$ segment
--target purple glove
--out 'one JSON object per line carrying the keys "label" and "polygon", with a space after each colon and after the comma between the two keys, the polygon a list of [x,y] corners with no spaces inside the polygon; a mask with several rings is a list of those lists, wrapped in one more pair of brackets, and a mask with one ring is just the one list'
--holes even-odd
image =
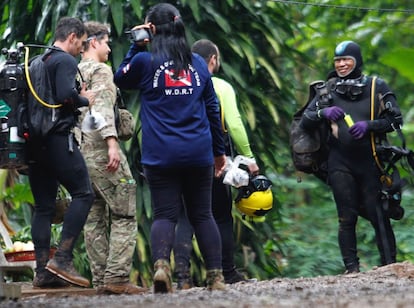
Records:
{"label": "purple glove", "polygon": [[333,121],[337,121],[340,119],[344,118],[345,113],[344,112],[341,108],[336,106],[331,106],[333,107],[328,107],[323,109],[320,111],[322,116],[323,117],[329,120]]}
{"label": "purple glove", "polygon": [[354,138],[355,139],[360,139],[367,133],[368,129],[368,122],[366,121],[359,121],[354,124],[354,125],[350,127],[348,131]]}

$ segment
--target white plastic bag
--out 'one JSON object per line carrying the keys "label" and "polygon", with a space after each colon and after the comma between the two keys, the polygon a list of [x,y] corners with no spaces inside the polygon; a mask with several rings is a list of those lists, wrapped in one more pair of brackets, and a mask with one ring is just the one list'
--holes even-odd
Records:
{"label": "white plastic bag", "polygon": [[249,183],[249,176],[248,172],[238,167],[241,164],[246,165],[246,166],[255,162],[254,158],[248,158],[239,154],[235,158],[233,162],[230,157],[227,157],[227,161],[224,179],[223,178],[223,183],[238,188],[242,186],[247,186]]}
{"label": "white plastic bag", "polygon": [[86,113],[85,117],[82,122],[81,130],[84,132],[89,132],[102,129],[103,127],[107,125],[107,123],[102,114],[93,110],[91,110]]}

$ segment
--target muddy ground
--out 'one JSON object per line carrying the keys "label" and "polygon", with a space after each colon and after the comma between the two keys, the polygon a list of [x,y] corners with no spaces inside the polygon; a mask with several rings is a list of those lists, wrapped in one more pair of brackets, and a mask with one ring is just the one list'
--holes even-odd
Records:
{"label": "muddy ground", "polygon": [[356,274],[332,276],[322,276],[310,278],[279,278],[251,283],[241,283],[230,285],[227,291],[218,291],[210,292],[202,288],[194,288],[190,290],[180,291],[165,295],[154,294],[150,292],[143,295],[126,295],[52,296],[41,295],[24,297],[16,301],[0,301],[0,307],[51,307],[55,308],[74,307],[92,307],[96,308],[117,307],[144,307],[148,308],[163,307],[178,307],[182,308],[199,307],[241,307],[245,308],[256,307],[333,307],[337,308],[346,307],[404,308],[414,307],[414,265],[408,262],[402,262],[378,268],[374,268],[368,271]]}

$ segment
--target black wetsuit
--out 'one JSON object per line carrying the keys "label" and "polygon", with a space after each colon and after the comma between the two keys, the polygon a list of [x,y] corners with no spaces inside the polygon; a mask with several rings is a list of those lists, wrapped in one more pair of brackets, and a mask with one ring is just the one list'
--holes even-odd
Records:
{"label": "black wetsuit", "polygon": [[76,118],[76,108],[90,104],[87,99],[79,95],[75,85],[75,80],[77,72],[77,63],[74,57],[63,51],[52,50],[45,58],[45,60],[53,90],[55,102],[63,104],[52,130],[46,138],[40,138],[30,137],[27,143],[27,152],[29,163],[29,180],[35,203],[31,232],[35,248],[37,266],[36,272],[44,271],[49,255],[51,232],[51,223],[56,211],[56,197],[59,183],[63,185],[71,195],[72,201],[65,214],[59,249],[56,253],[71,260],[73,247],[83,227],[94,199],[94,195],[85,162],[75,142],[71,131],[75,124]]}
{"label": "black wetsuit", "polygon": [[[366,218],[372,225],[375,231],[376,241],[380,253],[382,265],[396,262],[396,242],[390,220],[384,212],[380,198],[381,183],[380,178],[381,172],[374,158],[371,143],[371,131],[375,134],[376,139],[384,139],[386,133],[394,130],[388,117],[380,116],[381,106],[378,94],[383,95],[383,102],[392,107],[395,123],[402,124],[400,111],[394,95],[383,80],[377,78],[376,85],[374,111],[374,120],[371,120],[371,93],[372,77],[360,76],[362,81],[365,85],[361,94],[351,97],[345,94],[340,94],[335,91],[335,85],[339,78],[330,79],[328,84],[332,97],[331,104],[341,108],[352,117],[354,124],[358,121],[368,121],[368,132],[363,138],[355,140],[348,131],[348,126],[343,118],[331,125],[331,132],[328,142],[330,148],[328,160],[328,183],[332,189],[337,208],[339,222],[338,239],[341,252],[345,266],[348,271],[359,271],[359,259],[357,255],[356,225],[358,216]],[[320,123],[325,120],[318,116],[318,97],[316,96],[306,110],[301,124],[303,128],[312,129]],[[383,225],[384,231],[380,232]]]}

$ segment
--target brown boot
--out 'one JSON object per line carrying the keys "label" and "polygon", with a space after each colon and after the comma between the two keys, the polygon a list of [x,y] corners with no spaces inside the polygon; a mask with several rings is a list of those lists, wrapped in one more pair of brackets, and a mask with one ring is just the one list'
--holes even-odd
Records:
{"label": "brown boot", "polygon": [[142,294],[148,291],[148,289],[146,288],[140,287],[129,282],[125,282],[127,283],[120,283],[106,284],[105,283],[103,287],[101,287],[103,292],[107,294]]}
{"label": "brown boot", "polygon": [[48,271],[49,270],[43,269],[45,270],[39,271],[37,272],[33,280],[32,284],[34,288],[65,288],[70,286],[70,284],[64,280],[61,279],[57,276]]}
{"label": "brown boot", "polygon": [[180,290],[187,290],[193,288],[194,285],[193,284],[191,277],[187,277],[189,278],[181,278],[177,280],[177,289]]}
{"label": "brown boot", "polygon": [[189,269],[185,269],[187,270],[180,270],[175,272],[175,275],[177,279],[177,290],[185,290],[190,289],[193,287],[193,283],[191,275]]}
{"label": "brown boot", "polygon": [[207,270],[206,281],[207,289],[211,291],[216,290],[226,290],[227,288],[225,284],[223,275],[221,269],[214,269],[212,270]]}
{"label": "brown boot", "polygon": [[88,279],[80,275],[76,270],[73,265],[72,260],[65,260],[61,259],[57,260],[56,257],[48,261],[46,269],[63,279],[73,284],[83,287],[89,287],[90,283]]}
{"label": "brown boot", "polygon": [[156,261],[154,265],[154,269],[155,273],[153,278],[154,288],[154,293],[172,293],[172,284],[171,269],[170,265],[168,261],[163,259],[160,259]]}

